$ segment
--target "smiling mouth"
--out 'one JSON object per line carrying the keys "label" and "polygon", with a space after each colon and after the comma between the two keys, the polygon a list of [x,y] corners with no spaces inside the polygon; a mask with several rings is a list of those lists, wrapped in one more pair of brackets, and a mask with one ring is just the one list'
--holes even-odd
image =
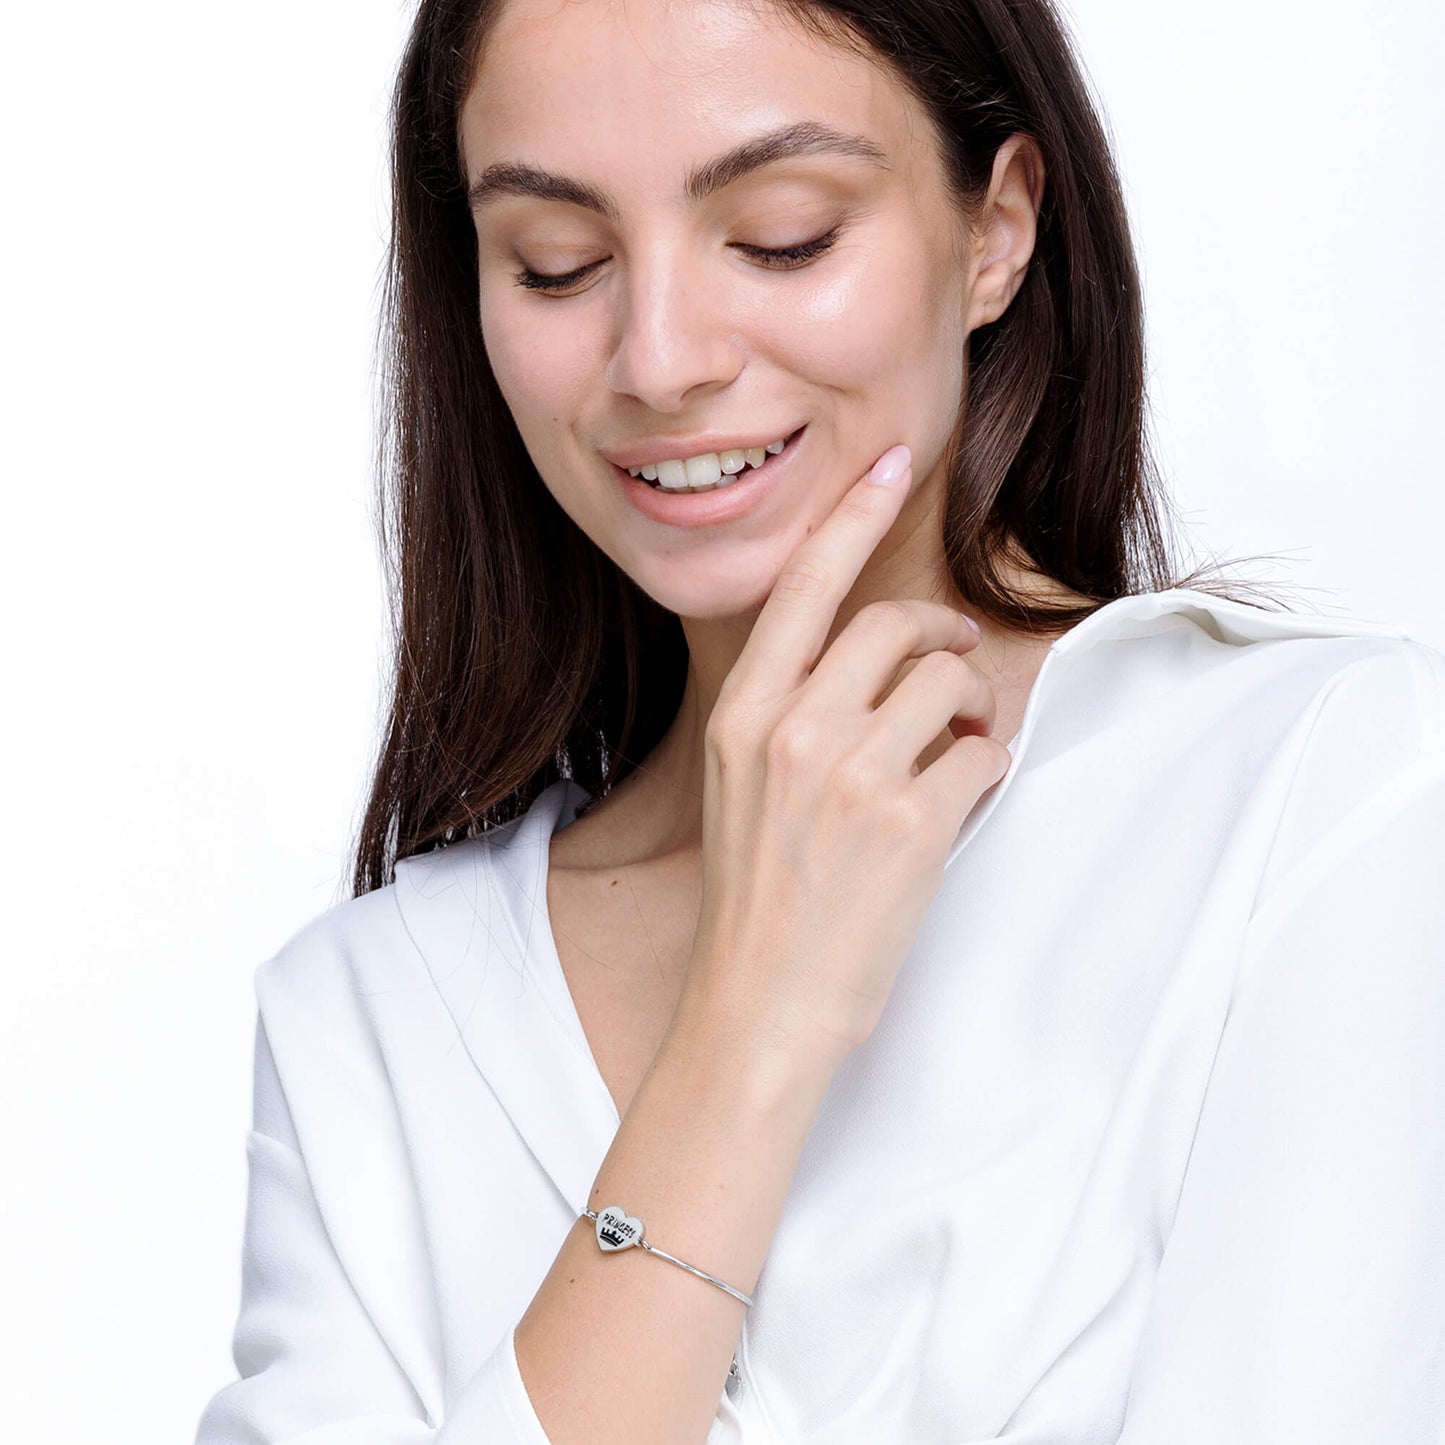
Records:
{"label": "smiling mouth", "polygon": [[[774,456],[781,455],[796,439],[804,428],[800,427],[778,444],[747,451],[712,453],[703,458],[688,459],[695,466],[700,460],[706,470],[718,472],[717,479],[700,485],[669,484],[657,477],[650,478],[642,474],[642,468],[635,473],[627,469],[630,474],[656,491],[678,495],[701,494],[724,489],[737,482],[748,480],[754,471],[763,469]],[[722,469],[731,463],[735,467],[730,472]],[[664,468],[678,465],[663,463]],[[741,459],[741,466],[735,465]]]}

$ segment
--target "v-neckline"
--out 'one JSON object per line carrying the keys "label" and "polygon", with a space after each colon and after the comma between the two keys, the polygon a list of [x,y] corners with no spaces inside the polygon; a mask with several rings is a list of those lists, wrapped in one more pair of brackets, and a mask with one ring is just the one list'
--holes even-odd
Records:
{"label": "v-neckline", "polygon": [[550,847],[552,837],[575,820],[579,808],[592,795],[572,779],[561,779],[549,786],[534,804],[534,809],[541,810],[545,831],[539,828],[536,865],[533,884],[534,921],[529,940],[518,939],[518,943],[538,969],[538,980],[565,1021],[563,1030],[583,1047],[597,1090],[606,1100],[615,1125],[620,1125],[621,1115],[599,1068],[563,967],[554,929],[548,895],[551,868]]}
{"label": "v-neckline", "polygon": [[[527,937],[517,937],[518,946],[536,967],[538,980],[553,1004],[564,1032],[584,1049],[595,1091],[605,1098],[615,1125],[621,1125],[616,1103],[599,1068],[562,964],[547,896],[551,868],[550,847],[552,836],[575,820],[579,808],[593,796],[573,779],[558,779],[539,795],[527,819],[536,821],[535,846],[537,857],[533,878],[533,913]],[[1014,758],[1008,772],[967,816],[946,858],[945,868],[950,867],[990,816],[1019,771],[1036,721],[1042,686],[1062,640],[1077,633],[1077,627],[1054,641],[1048,650],[1032,684],[1018,732],[1007,745]]]}

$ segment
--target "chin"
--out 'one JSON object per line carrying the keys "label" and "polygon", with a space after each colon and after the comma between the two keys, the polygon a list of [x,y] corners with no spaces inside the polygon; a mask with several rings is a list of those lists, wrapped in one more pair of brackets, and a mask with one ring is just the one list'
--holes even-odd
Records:
{"label": "chin", "polygon": [[686,620],[718,622],[736,618],[752,621],[762,609],[776,580],[775,571],[771,576],[749,583],[734,576],[691,580],[688,585],[680,585],[676,577],[650,577],[633,574],[633,581],[658,604]]}
{"label": "chin", "polygon": [[659,552],[629,538],[627,548],[618,550],[613,556],[634,583],[660,606],[682,618],[702,622],[721,622],[731,619],[753,620],[760,613],[789,559],[816,528],[819,522],[796,516],[764,523],[751,536],[710,537],[700,533],[679,543],[675,551]]}

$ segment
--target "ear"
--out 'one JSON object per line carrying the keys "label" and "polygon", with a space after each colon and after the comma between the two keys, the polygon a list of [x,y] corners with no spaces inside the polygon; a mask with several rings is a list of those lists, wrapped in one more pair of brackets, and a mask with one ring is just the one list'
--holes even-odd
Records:
{"label": "ear", "polygon": [[990,187],[973,234],[974,277],[968,300],[966,323],[969,332],[1000,319],[1022,285],[1036,241],[1038,214],[1044,190],[1045,172],[1041,154],[1034,140],[1022,134],[1009,137],[996,154]]}

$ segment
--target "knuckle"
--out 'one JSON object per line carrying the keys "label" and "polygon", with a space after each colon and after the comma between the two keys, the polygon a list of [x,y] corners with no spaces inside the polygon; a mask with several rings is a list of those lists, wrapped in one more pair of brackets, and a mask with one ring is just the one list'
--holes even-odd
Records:
{"label": "knuckle", "polygon": [[724,712],[716,703],[704,727],[704,746],[715,753],[732,752],[735,727],[730,714]]}
{"label": "knuckle", "polygon": [[1002,777],[1011,762],[1011,756],[1003,745],[991,736],[969,734],[959,739],[955,745],[960,755],[972,770],[996,779]]}
{"label": "knuckle", "polygon": [[767,762],[770,768],[795,771],[816,755],[818,740],[817,729],[809,719],[797,713],[789,713],[776,724],[768,738],[765,751]]}
{"label": "knuckle", "polygon": [[828,568],[817,558],[801,557],[790,560],[781,571],[773,588],[773,594],[800,601],[814,601],[826,596],[832,581]]}
{"label": "knuckle", "polygon": [[915,609],[906,600],[895,598],[880,598],[867,603],[855,614],[867,625],[897,629],[902,628],[913,630],[919,625]]}
{"label": "knuckle", "polygon": [[856,523],[870,523],[877,513],[879,500],[888,496],[888,489],[869,487],[852,490],[845,495],[838,505],[835,513],[845,517]]}
{"label": "knuckle", "polygon": [[908,640],[915,640],[920,632],[920,624],[916,613],[904,602],[897,599],[879,599],[866,604],[854,615],[853,624],[870,634],[886,638],[901,637]]}
{"label": "knuckle", "polygon": [[726,733],[733,725],[736,708],[733,675],[729,674],[722,682],[705,724],[704,736]]}
{"label": "knuckle", "polygon": [[743,698],[732,694],[725,683],[706,721],[703,734],[705,747],[718,755],[734,756],[742,750],[747,740],[755,732],[755,724]]}
{"label": "knuckle", "polygon": [[887,819],[886,825],[897,840],[902,841],[918,839],[930,830],[933,820],[933,809],[929,800],[922,790],[906,788],[893,793],[886,806]]}
{"label": "knuckle", "polygon": [[952,688],[962,683],[972,683],[974,675],[973,667],[963,658],[949,652],[935,651],[925,655],[918,660],[915,670],[921,672],[925,682],[932,685]]}
{"label": "knuckle", "polygon": [[836,800],[850,810],[872,802],[878,795],[880,781],[876,771],[866,756],[856,750],[837,759],[830,776],[830,789]]}

